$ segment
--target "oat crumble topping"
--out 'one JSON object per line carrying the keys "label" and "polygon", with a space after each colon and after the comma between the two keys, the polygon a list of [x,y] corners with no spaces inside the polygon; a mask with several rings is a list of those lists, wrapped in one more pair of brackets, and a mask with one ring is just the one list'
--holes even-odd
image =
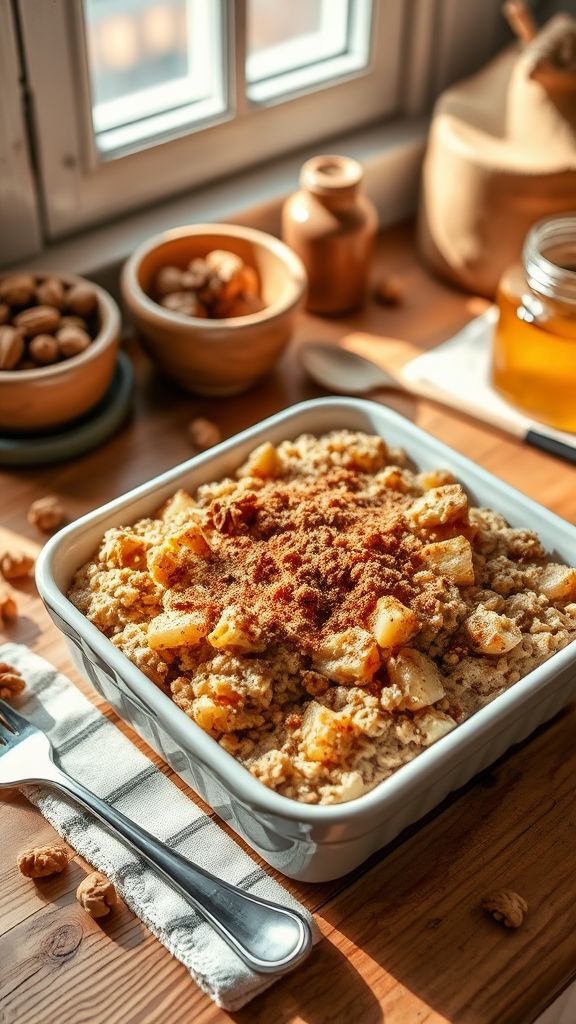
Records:
{"label": "oat crumble topping", "polygon": [[465,490],[444,470],[413,471],[403,451],[389,448],[381,438],[348,431],[337,431],[319,438],[307,434],[279,445],[261,444],[232,478],[201,486],[195,496],[179,491],[152,518],[107,532],[94,559],[77,571],[69,595],[74,604],[193,719],[269,788],[306,803],[335,803],[361,795],[576,638],[576,570],[551,561],[533,531],[511,528],[497,512],[469,507]]}

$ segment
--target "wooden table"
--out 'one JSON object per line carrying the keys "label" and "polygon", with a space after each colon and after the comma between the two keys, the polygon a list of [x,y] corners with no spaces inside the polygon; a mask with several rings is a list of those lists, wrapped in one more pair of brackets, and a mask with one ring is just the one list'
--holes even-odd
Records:
{"label": "wooden table", "polygon": [[[485,772],[350,877],[321,885],[287,884],[314,913],[325,938],[304,965],[239,1012],[230,1015],[216,1008],[191,980],[188,973],[123,905],[101,924],[90,920],[75,901],[74,891],[87,865],[77,856],[65,875],[33,884],[18,873],[14,856],[24,844],[45,842],[54,836],[51,826],[15,791],[0,803],[0,1021],[5,1024],[141,1024],[145,1022],[266,1024],[273,1022],[404,1024],[446,1021],[468,1024],[528,1024],[576,975],[576,717],[570,708]],[[376,272],[393,271],[402,281],[406,297],[398,308],[382,308],[372,303],[357,317],[329,322],[303,315],[297,338],[275,373],[246,395],[225,401],[208,401],[174,393],[130,343],[138,381],[134,418],[118,435],[96,451],[63,466],[5,471],[0,476],[0,496],[3,525],[1,544],[38,552],[40,538],[25,518],[30,501],[47,493],[59,493],[72,519],[191,455],[185,424],[195,415],[206,415],[218,422],[227,436],[289,404],[321,393],[305,381],[294,357],[297,344],[309,339],[363,334],[362,342],[384,356],[393,349],[385,339],[404,339],[424,350],[450,335],[483,308],[483,302],[446,288],[428,277],[415,261],[410,229],[403,227],[387,232],[380,242]],[[568,519],[576,518],[576,473],[569,466],[429,401],[383,393],[377,396],[429,431]],[[95,695],[73,669],[60,634],[50,622],[31,583],[18,589],[21,617],[6,637],[26,643],[66,672],[142,749],[144,745]],[[498,926],[478,908],[481,895],[493,886],[510,886],[525,896],[531,908],[523,928],[513,932]],[[163,766],[180,788],[185,785]]]}

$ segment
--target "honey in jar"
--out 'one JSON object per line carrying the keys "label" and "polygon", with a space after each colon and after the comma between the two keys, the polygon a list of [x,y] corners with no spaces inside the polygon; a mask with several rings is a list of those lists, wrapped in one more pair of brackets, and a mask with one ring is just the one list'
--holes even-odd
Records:
{"label": "honey in jar", "polygon": [[494,337],[492,372],[493,385],[502,396],[531,416],[557,428],[576,432],[576,213],[542,220],[533,227],[527,237],[523,251],[523,264],[514,265],[504,272],[499,284],[497,298],[500,314]]}

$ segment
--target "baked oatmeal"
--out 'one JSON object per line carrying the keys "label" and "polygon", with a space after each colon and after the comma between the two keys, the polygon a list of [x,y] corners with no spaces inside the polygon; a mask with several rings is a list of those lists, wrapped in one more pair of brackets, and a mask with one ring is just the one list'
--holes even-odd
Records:
{"label": "baked oatmeal", "polygon": [[107,531],[94,558],[77,572],[68,595],[75,605],[192,719],[270,788],[303,802],[327,804],[349,800],[363,794],[576,638],[576,570],[551,561],[535,532],[510,527],[498,512],[470,506],[466,492],[446,470],[414,471],[402,450],[388,447],[382,438],[345,430],[257,447],[233,478],[202,485],[194,496],[180,490],[151,518]]}

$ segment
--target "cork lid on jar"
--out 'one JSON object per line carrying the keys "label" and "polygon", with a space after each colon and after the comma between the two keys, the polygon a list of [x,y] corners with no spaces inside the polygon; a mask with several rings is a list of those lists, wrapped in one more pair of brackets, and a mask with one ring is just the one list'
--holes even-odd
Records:
{"label": "cork lid on jar", "polygon": [[338,193],[352,193],[357,190],[363,176],[363,169],[361,164],[353,158],[336,155],[322,155],[311,158],[302,165],[300,176],[300,183],[302,187],[319,196],[329,196]]}

